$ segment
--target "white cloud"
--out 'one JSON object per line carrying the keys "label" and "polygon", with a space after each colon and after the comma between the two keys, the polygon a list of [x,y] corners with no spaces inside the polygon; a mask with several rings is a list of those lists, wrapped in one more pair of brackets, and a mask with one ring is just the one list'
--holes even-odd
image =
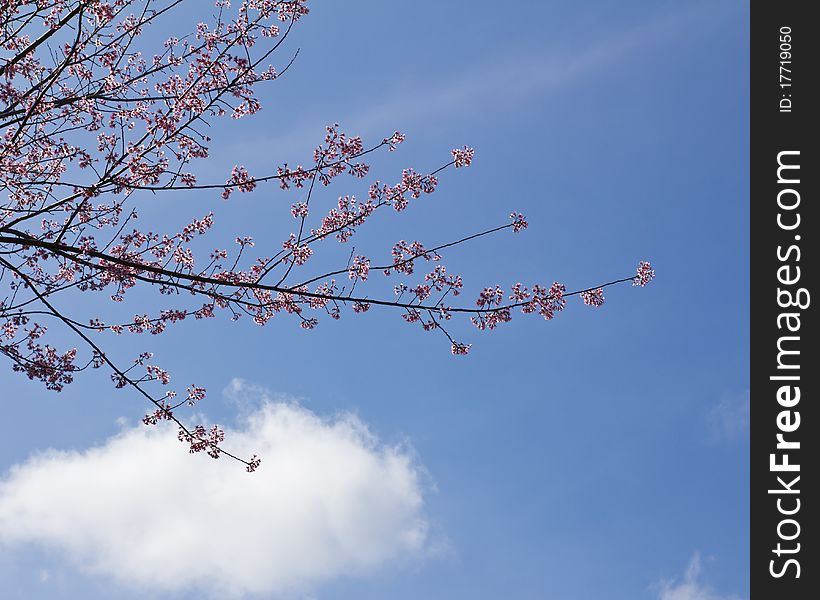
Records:
{"label": "white cloud", "polygon": [[304,594],[323,581],[342,575],[364,574],[392,560],[418,555],[427,548],[427,521],[424,514],[422,472],[406,449],[382,445],[358,418],[347,414],[328,421],[293,403],[273,403],[265,399],[236,430],[226,430],[226,443],[240,455],[260,454],[264,461],[257,473],[249,474],[234,461],[189,455],[168,428],[133,427],[108,440],[104,445],[81,452],[47,450],[12,468],[0,482],[0,547],[35,543],[57,551],[85,572],[106,576],[121,584],[162,593],[197,590],[214,597],[265,594]]}
{"label": "white cloud", "polygon": [[746,436],[749,430],[750,416],[750,393],[748,389],[743,394],[724,394],[716,405],[712,407],[707,416],[707,423],[711,441],[715,442],[724,441],[732,441]]}
{"label": "white cloud", "polygon": [[258,410],[261,405],[270,404],[292,403],[298,399],[286,394],[276,393],[261,385],[255,384],[241,378],[233,378],[222,391],[222,396],[241,418],[245,418],[252,413]]}
{"label": "white cloud", "polygon": [[738,596],[726,596],[718,594],[701,581],[702,566],[699,553],[695,553],[691,559],[685,574],[681,580],[662,581],[658,587],[659,592],[658,596],[659,600],[740,600]]}

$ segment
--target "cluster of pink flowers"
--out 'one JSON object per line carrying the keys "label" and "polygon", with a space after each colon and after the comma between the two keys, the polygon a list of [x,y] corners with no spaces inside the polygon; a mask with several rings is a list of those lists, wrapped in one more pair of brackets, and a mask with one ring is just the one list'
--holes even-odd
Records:
{"label": "cluster of pink flowers", "polygon": [[500,306],[503,300],[503,289],[497,285],[494,288],[488,287],[481,291],[475,305],[482,309],[494,306]]}
{"label": "cluster of pink flowers", "polygon": [[[127,368],[120,369],[86,334],[160,334],[185,318],[210,319],[221,313],[232,320],[247,319],[263,327],[277,314],[289,314],[303,329],[312,330],[324,316],[339,320],[345,309],[361,315],[375,304],[393,306],[406,321],[447,339],[453,355],[466,355],[472,346],[454,340],[446,328],[465,313],[479,329],[492,329],[511,319],[514,308],[550,319],[566,305],[566,288],[556,282],[550,288],[513,286],[507,299],[500,285],[483,288],[474,307],[450,307],[447,303],[464,292],[463,278],[444,269],[441,250],[508,228],[517,234],[529,226],[522,213],[511,212],[509,223],[435,246],[399,240],[384,263],[346,251],[327,274],[304,273],[324,260],[310,260],[322,240],[331,237],[346,243],[376,210],[388,207],[401,214],[420,198],[437,190],[440,171],[471,166],[475,151],[466,145],[451,151],[452,160],[426,173],[406,167],[393,185],[372,182],[365,201],[343,194],[330,208],[320,208],[325,187],[344,174],[360,180],[371,173],[365,157],[379,148],[392,152],[406,140],[398,131],[367,148],[361,139],[331,124],[305,164],[252,175],[240,164],[213,182],[200,183],[189,165],[209,156],[211,139],[203,133],[214,118],[252,116],[262,108],[254,85],[277,78],[276,69],[261,63],[267,59],[266,38],[284,38],[293,23],[309,12],[305,1],[245,0],[233,3],[218,0],[214,16],[187,34],[168,38],[153,55],[140,51],[138,38],[154,19],[152,12],[126,15],[127,0],[91,0],[77,13],[78,2],[27,2],[16,0],[5,4],[3,18],[14,21],[0,47],[7,55],[0,67],[0,164],[7,201],[0,205],[0,280],[8,286],[0,305],[0,353],[11,360],[12,368],[58,392],[84,369],[106,366],[116,387],[134,386],[155,405],[144,422],[173,421],[179,428],[179,437],[193,451],[220,457],[224,432],[217,427],[188,429],[173,413],[178,407],[203,400],[206,389],[191,384],[181,402],[170,389],[171,376],[144,352]],[[246,193],[276,181],[282,189],[299,188],[301,196],[289,208],[299,227],[270,256],[257,254],[252,237],[238,236],[233,250],[215,249],[197,239],[215,226],[212,212],[164,234],[138,227],[134,195],[185,189],[211,190],[227,200],[235,190]],[[111,305],[112,319],[60,314],[49,302],[64,291],[102,292],[119,305]],[[59,351],[44,342],[45,327],[29,321],[29,315],[44,313],[57,318],[84,341],[86,359],[75,349]],[[395,285],[396,297],[386,300],[369,296],[371,268],[408,279]],[[179,304],[149,315],[131,292],[138,286]],[[655,275],[649,263],[641,262],[632,283],[643,288]],[[579,293],[587,305],[603,304],[602,288]],[[415,273],[416,260],[436,263],[425,273]],[[260,465],[256,456],[244,462],[250,472]],[[140,315],[128,307],[138,302]]]}
{"label": "cluster of pink flowers", "polygon": [[12,366],[13,370],[24,373],[29,379],[42,381],[48,390],[60,392],[64,386],[73,382],[75,372],[79,370],[75,362],[77,355],[77,349],[73,348],[65,352],[61,353],[55,348],[48,344],[42,345],[33,341],[36,337],[29,335],[26,342],[27,353],[20,352],[19,346],[3,344],[0,348],[15,361]]}
{"label": "cluster of pink flowers", "polygon": [[240,192],[252,192],[256,187],[257,183],[255,179],[251,177],[247,170],[244,166],[238,165],[232,169],[231,176],[228,180],[221,197],[226,200],[230,197],[234,188],[238,188]]}
{"label": "cluster of pink flowers", "polygon": [[337,123],[326,128],[326,133],[324,144],[317,146],[314,151],[313,160],[318,165],[332,165],[342,159],[348,159],[353,158],[361,154],[364,150],[362,139],[358,136],[349,136],[345,133],[339,130],[339,124]]}
{"label": "cluster of pink flowers", "polygon": [[160,421],[167,420],[173,420],[173,408],[167,400],[165,399],[158,401],[158,408],[153,412],[143,417],[142,422],[146,425],[157,425]]}
{"label": "cluster of pink flowers", "polygon": [[294,218],[305,218],[309,215],[307,203],[303,202],[297,202],[292,205],[291,209],[291,213]]}
{"label": "cluster of pink flowers", "polygon": [[500,308],[495,310],[479,314],[479,315],[471,317],[472,323],[480,330],[491,330],[496,328],[499,324],[511,321],[512,317],[511,312],[509,308]]}
{"label": "cluster of pink flowers", "polygon": [[280,188],[284,190],[288,189],[292,186],[299,189],[304,187],[304,182],[310,178],[310,173],[300,165],[297,165],[294,169],[290,169],[288,163],[285,164],[277,168],[277,177],[279,180]]}
{"label": "cluster of pink flowers", "polygon": [[596,289],[592,289],[581,292],[580,296],[584,304],[589,306],[598,307],[602,306],[605,300],[602,287]]}
{"label": "cluster of pink flowers", "polygon": [[355,313],[362,313],[367,312],[370,308],[370,303],[358,301],[353,303],[352,308]]}
{"label": "cluster of pink flowers", "polygon": [[[221,450],[219,445],[224,439],[224,431],[215,424],[208,430],[202,425],[196,425],[190,433],[180,429],[178,433],[178,438],[181,442],[189,444],[189,453],[196,453],[204,451],[211,457],[215,459],[220,458]],[[250,468],[250,463],[247,467]]]}
{"label": "cluster of pink flowers", "polygon": [[300,327],[307,330],[314,329],[318,324],[318,319],[314,318],[304,318],[300,323]]}
{"label": "cluster of pink flowers", "polygon": [[437,265],[432,272],[425,275],[425,280],[438,292],[446,290],[451,291],[453,296],[458,296],[463,288],[463,281],[461,276],[457,275],[447,275],[445,265]]}
{"label": "cluster of pink flowers", "polygon": [[471,165],[474,155],[474,149],[465,145],[460,149],[453,149],[451,152],[454,161],[454,165],[456,168],[467,167]]}
{"label": "cluster of pink flowers", "polygon": [[[214,222],[214,217],[212,212],[209,212],[206,216],[201,219],[195,219],[181,230],[179,236],[180,240],[184,242],[188,242],[192,240],[195,234],[200,235],[206,234],[211,228]],[[133,235],[137,236],[142,234],[140,232],[135,231]]]}
{"label": "cluster of pink flowers", "polygon": [[173,259],[175,263],[184,268],[191,269],[194,267],[194,258],[192,250],[189,248],[177,247],[173,253]]}
{"label": "cluster of pink flowers", "polygon": [[379,205],[384,204],[392,206],[398,212],[402,212],[408,207],[410,199],[418,199],[422,193],[431,194],[435,191],[438,181],[434,175],[422,175],[411,169],[403,169],[401,181],[393,186],[383,185],[377,180],[370,186],[369,199]]}
{"label": "cluster of pink flowers", "polygon": [[649,262],[641,261],[637,269],[637,273],[633,281],[633,285],[643,287],[647,285],[655,276],[655,272]]}
{"label": "cluster of pink flowers", "polygon": [[463,356],[468,354],[471,348],[471,344],[465,344],[457,342],[452,342],[451,347],[451,353],[456,356]]}
{"label": "cluster of pink flowers", "polygon": [[528,227],[528,222],[523,214],[519,212],[514,212],[510,214],[510,218],[512,221],[512,228],[514,233],[518,233]]}
{"label": "cluster of pink flowers", "polygon": [[499,324],[509,322],[512,317],[511,312],[509,307],[502,306],[504,297],[504,293],[501,287],[497,285],[494,288],[488,287],[480,292],[476,304],[481,311],[476,315],[471,318],[472,323],[480,330],[491,330],[496,328]]}
{"label": "cluster of pink flowers", "polygon": [[405,141],[405,135],[400,132],[396,131],[390,137],[384,138],[382,143],[388,146],[388,151],[392,152],[396,150],[397,146],[401,144]]}
{"label": "cluster of pink flowers", "polygon": [[564,309],[566,305],[566,300],[564,296],[566,289],[564,285],[558,282],[554,282],[548,289],[538,285],[534,285],[531,291],[526,287],[519,283],[515,284],[512,289],[512,293],[509,297],[510,300],[521,306],[523,313],[528,314],[537,312],[546,320],[550,320],[555,317],[555,313]]}
{"label": "cluster of pink flowers", "polygon": [[261,460],[258,456],[254,454],[251,459],[248,460],[246,464],[246,471],[249,473],[253,473],[258,469],[261,464]]}
{"label": "cluster of pink flowers", "polygon": [[353,258],[348,270],[349,279],[354,280],[358,279],[363,281],[367,280],[370,269],[370,260],[364,256],[358,255]]}
{"label": "cluster of pink flowers", "polygon": [[304,265],[313,253],[313,249],[308,245],[299,243],[296,235],[292,233],[288,239],[283,242],[282,246],[284,250],[288,251],[290,258],[286,258],[285,260],[292,260],[296,266]]}
{"label": "cluster of pink flowers", "polygon": [[389,275],[393,272],[410,275],[414,273],[414,261],[419,258],[429,261],[437,261],[441,258],[438,254],[427,251],[422,243],[417,241],[408,244],[405,240],[401,240],[394,245],[391,252],[393,264],[390,268],[384,269],[384,274]]}
{"label": "cluster of pink flowers", "polygon": [[198,402],[205,398],[207,389],[193,385],[187,388],[187,402],[190,406],[194,406]]}
{"label": "cluster of pink flowers", "polygon": [[288,1],[278,0],[253,0],[252,4],[254,8],[264,12],[266,7],[270,10],[275,8],[277,12],[279,20],[284,22],[292,20],[296,21],[309,13],[309,9],[305,5],[308,0],[292,0]]}
{"label": "cluster of pink flowers", "polygon": [[369,173],[369,165],[356,160],[366,152],[360,137],[356,136],[350,136],[339,130],[339,125],[335,124],[327,127],[324,143],[316,147],[313,154],[314,168],[308,169],[299,164],[293,170],[285,163],[277,169],[277,178],[282,189],[288,189],[292,186],[298,189],[305,187],[305,182],[315,177],[322,185],[328,186],[333,179],[346,172],[357,178],[363,178]]}
{"label": "cluster of pink flowers", "polygon": [[150,380],[155,380],[160,382],[161,384],[166,385],[170,383],[170,374],[166,370],[159,367],[155,365],[145,365],[147,376]]}
{"label": "cluster of pink flowers", "polygon": [[355,196],[343,196],[338,199],[337,206],[331,209],[323,219],[319,227],[311,230],[311,234],[318,238],[323,238],[333,233],[338,241],[344,243],[355,233],[357,227],[364,223],[365,219],[372,214],[376,207],[370,199],[364,202],[358,202]]}

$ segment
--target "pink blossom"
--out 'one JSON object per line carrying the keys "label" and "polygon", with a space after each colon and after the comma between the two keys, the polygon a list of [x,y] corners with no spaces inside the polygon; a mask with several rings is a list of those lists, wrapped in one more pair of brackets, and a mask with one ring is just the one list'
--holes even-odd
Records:
{"label": "pink blossom", "polygon": [[302,202],[299,202],[292,205],[291,212],[294,218],[303,218],[308,216],[308,207],[306,203]]}
{"label": "pink blossom", "polygon": [[[380,212],[404,214],[416,203],[436,231],[442,214],[423,198],[437,190],[444,172],[472,165],[474,150],[466,145],[451,151],[451,162],[424,164],[422,169],[405,168],[389,183],[373,180],[363,200],[343,190],[328,207],[325,187],[348,175],[356,180],[369,176],[374,151],[395,152],[406,138],[399,131],[367,143],[334,124],[326,127],[311,153],[283,162],[253,160],[268,171],[251,174],[245,166],[236,163],[227,179],[193,162],[209,158],[217,119],[248,117],[263,109],[257,85],[280,77],[267,58],[286,32],[309,11],[305,0],[216,0],[217,11],[204,11],[201,24],[168,38],[139,38],[155,18],[152,12],[127,11],[124,0],[85,1],[86,9],[66,19],[76,2],[5,2],[8,23],[0,89],[0,166],[6,198],[0,205],[0,281],[7,288],[0,296],[0,352],[15,370],[57,392],[89,370],[104,367],[116,388],[130,388],[153,404],[143,422],[174,421],[190,451],[221,457],[224,432],[216,426],[187,428],[173,411],[205,399],[205,389],[191,384],[180,402],[170,386],[171,373],[153,363],[148,351],[121,367],[104,351],[109,335],[161,335],[182,322],[224,317],[265,326],[277,315],[288,316],[303,329],[314,329],[322,318],[339,319],[345,310],[363,314],[376,304],[393,308],[406,321],[447,342],[455,356],[468,354],[471,344],[456,342],[447,329],[468,318],[481,330],[491,330],[511,320],[516,309],[551,320],[566,305],[566,287],[515,284],[507,295],[500,286],[471,281],[479,296],[474,304],[450,305],[468,283],[444,266],[441,251],[510,227],[516,234],[529,226],[524,214],[513,212],[507,225],[492,223],[480,232],[462,231],[464,219],[451,223],[457,233],[432,245],[400,239],[381,260],[342,250],[326,241],[348,242]],[[258,244],[249,236],[239,234],[232,249],[219,249],[203,238],[214,230],[214,213],[177,223],[171,210],[144,226],[138,208],[148,201],[173,202],[172,191],[196,189],[206,204],[210,195],[260,192],[267,185],[299,190],[294,201],[267,203],[254,227],[261,231]],[[58,349],[48,342],[56,334],[30,319],[45,312],[77,339],[82,348]],[[378,297],[371,268],[403,279],[394,286],[395,296]],[[288,215],[288,205],[298,227],[278,246],[276,214]],[[655,276],[649,263],[641,262],[632,283],[642,287]],[[601,288],[580,294],[585,303],[599,307],[604,297]],[[89,313],[94,295],[112,302],[101,316]],[[261,464],[256,455],[243,462],[251,472]],[[51,305],[71,313],[51,315]],[[166,7],[172,23],[176,2]],[[387,217],[377,226],[393,227]],[[61,303],[64,290],[72,299]]]}
{"label": "pink blossom", "polygon": [[514,212],[510,214],[510,219],[512,220],[512,224],[513,232],[517,233],[528,227],[528,223],[525,217],[522,213],[518,212]]}
{"label": "pink blossom", "polygon": [[258,456],[254,454],[252,458],[247,462],[246,468],[247,472],[251,473],[256,471],[260,466],[262,461]]}
{"label": "pink blossom", "polygon": [[199,401],[205,398],[206,394],[205,388],[200,387],[192,385],[187,388],[187,403],[191,406],[195,405]]}
{"label": "pink blossom", "polygon": [[633,286],[638,286],[643,287],[649,283],[655,276],[655,272],[649,262],[641,261],[637,269],[637,273],[633,281]]}
{"label": "pink blossom", "polygon": [[455,168],[468,167],[471,165],[474,155],[474,149],[465,145],[462,149],[454,149],[451,151],[454,161]]}
{"label": "pink blossom", "polygon": [[396,131],[389,138],[384,138],[383,143],[384,144],[388,145],[388,150],[392,152],[396,150],[396,147],[405,141],[405,136],[400,132]]}
{"label": "pink blossom", "polygon": [[471,344],[465,344],[457,342],[452,342],[451,349],[451,354],[458,356],[463,356],[468,354],[471,348]]}
{"label": "pink blossom", "polygon": [[364,256],[358,255],[353,258],[351,265],[348,267],[348,275],[351,280],[359,279],[363,281],[367,280],[370,269],[370,260]]}
{"label": "pink blossom", "polygon": [[598,288],[593,290],[587,290],[583,291],[580,295],[585,305],[587,305],[595,307],[599,307],[603,305],[605,300],[602,288]]}

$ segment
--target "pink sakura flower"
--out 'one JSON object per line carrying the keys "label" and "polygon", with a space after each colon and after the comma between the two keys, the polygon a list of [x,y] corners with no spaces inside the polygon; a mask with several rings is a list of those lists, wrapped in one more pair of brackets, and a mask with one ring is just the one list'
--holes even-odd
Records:
{"label": "pink sakura flower", "polygon": [[228,185],[223,189],[222,198],[227,200],[230,196],[234,187],[238,188],[240,192],[250,192],[254,190],[256,186],[256,180],[250,176],[245,167],[240,165],[237,165],[233,167],[230,179],[227,182]]}
{"label": "pink sakura flower", "polygon": [[402,318],[408,323],[413,323],[417,322],[421,320],[421,315],[418,310],[414,309],[409,309],[404,313],[402,314]]}
{"label": "pink sakura flower", "polygon": [[290,21],[296,21],[309,13],[309,9],[304,5],[307,0],[293,0],[291,1],[285,1],[271,2],[269,1],[266,3],[277,8],[278,16],[279,20],[283,22]]}
{"label": "pink sakura flower", "polygon": [[420,303],[427,299],[431,294],[431,289],[432,289],[430,285],[418,285],[410,291],[412,292]]}
{"label": "pink sakura flower", "polygon": [[205,398],[207,389],[193,385],[187,388],[187,403],[191,406],[195,405],[199,401]]}
{"label": "pink sakura flower", "polygon": [[451,349],[451,353],[456,356],[463,356],[468,354],[471,348],[471,344],[465,344],[457,342],[452,342]]}
{"label": "pink sakura flower", "polygon": [[200,425],[196,425],[190,434],[181,429],[178,431],[178,438],[181,442],[189,444],[189,453],[196,453],[204,451],[212,458],[219,459],[221,452],[219,445],[224,439],[224,431],[216,425],[212,426],[210,430],[206,430],[204,426]]}
{"label": "pink sakura flower", "polygon": [[376,208],[371,198],[364,202],[360,202],[353,196],[343,196],[338,199],[337,207],[332,208],[323,219],[320,228],[310,230],[313,236],[324,237],[332,233],[340,243],[345,243],[355,232],[357,227],[363,224],[365,220]]}
{"label": "pink sakura flower", "polygon": [[527,287],[522,285],[520,282],[513,285],[511,289],[511,293],[509,297],[510,300],[517,303],[525,301],[530,298],[530,293]]}
{"label": "pink sakura flower", "polygon": [[387,145],[390,152],[395,151],[396,147],[400,144],[404,142],[405,138],[404,134],[400,132],[396,131],[389,137],[384,139],[383,143]]}
{"label": "pink sakura flower", "polygon": [[348,270],[348,275],[350,280],[359,279],[363,281],[367,280],[370,268],[370,260],[364,256],[358,255],[353,258],[353,260]]}
{"label": "pink sakura flower", "polygon": [[463,286],[462,277],[457,275],[453,276],[446,274],[446,269],[444,265],[437,265],[432,272],[425,275],[425,280],[429,282],[436,291],[442,291],[446,289],[450,290],[454,296],[458,296]]}
{"label": "pink sakura flower", "polygon": [[455,168],[467,167],[470,166],[474,156],[474,149],[465,145],[462,149],[454,149],[451,151],[454,161]]}
{"label": "pink sakura flower", "polygon": [[[155,425],[162,420],[173,420],[173,412],[169,403],[165,399],[158,402],[159,407],[152,413],[145,416],[142,420],[145,425]],[[174,397],[169,394],[169,399]]]}
{"label": "pink sakura flower", "polygon": [[509,308],[503,308],[483,313],[482,313],[477,316],[471,317],[471,322],[480,330],[491,330],[496,328],[499,324],[511,321],[512,317]]}
{"label": "pink sakura flower", "polygon": [[313,253],[313,251],[311,247],[305,244],[299,245],[295,234],[291,233],[289,239],[283,242],[283,249],[288,250],[292,257],[293,262],[298,266],[304,265]]}
{"label": "pink sakura flower", "polygon": [[308,216],[308,207],[306,203],[302,202],[299,202],[292,205],[291,209],[291,213],[294,218],[302,218]]}
{"label": "pink sakura flower", "polygon": [[[386,207],[402,212],[414,201],[437,190],[438,179],[406,168],[393,186],[374,182],[364,203],[343,195],[312,230],[308,224],[282,244],[284,251],[271,258],[252,255],[253,239],[241,236],[234,261],[226,250],[214,250],[206,267],[196,274],[192,241],[212,228],[213,214],[194,220],[177,233],[127,232],[125,227],[138,213],[123,213],[123,202],[135,189],[175,189],[197,187],[197,177],[186,168],[191,159],[208,158],[210,139],[194,127],[197,121],[227,115],[237,118],[257,112],[261,107],[253,92],[253,84],[278,77],[275,69],[257,63],[249,50],[263,38],[280,35],[277,18],[289,24],[307,13],[306,0],[248,0],[238,3],[236,17],[227,17],[230,0],[215,0],[220,15],[213,24],[199,23],[193,36],[168,37],[160,54],[143,56],[114,41],[123,35],[137,36],[149,20],[133,15],[83,38],[67,68],[42,87],[42,74],[51,72],[33,49],[5,70],[6,87],[0,86],[0,101],[28,113],[22,121],[11,120],[2,137],[9,202],[0,216],[0,225],[28,213],[42,220],[36,240],[63,243],[82,260],[67,260],[62,252],[18,242],[22,269],[46,290],[75,287],[80,291],[103,291],[118,303],[142,280],[162,294],[174,295],[187,290],[207,303],[163,310],[158,317],[136,314],[130,322],[106,326],[101,319],[89,319],[91,329],[156,335],[180,320],[213,318],[218,309],[229,310],[232,321],[245,314],[262,326],[280,312],[298,316],[302,329],[316,328],[321,311],[336,320],[344,306],[363,314],[378,300],[356,300],[351,289],[339,288],[334,280],[321,284],[313,294],[308,287],[317,277],[294,288],[289,267],[304,264],[326,236],[345,243],[375,210]],[[471,345],[454,341],[443,327],[454,315],[469,311],[479,329],[492,329],[510,320],[513,306],[550,319],[566,305],[564,286],[512,286],[507,306],[501,286],[484,287],[474,307],[452,309],[442,304],[462,291],[462,278],[447,272],[438,253],[402,240],[392,248],[392,262],[383,272],[414,276],[414,260],[433,261],[430,272],[396,287],[396,306],[406,321],[446,335],[454,355],[467,355]],[[259,182],[277,179],[282,188],[326,185],[344,173],[360,179],[370,173],[362,158],[379,147],[393,152],[406,138],[398,131],[367,150],[359,136],[350,136],[332,124],[306,166],[283,167],[254,178],[243,165],[234,166],[227,181],[200,186],[220,190],[226,200],[236,190],[251,193]],[[102,350],[77,365],[77,349],[63,353],[37,342],[46,329],[9,313],[0,299],[0,349],[16,362],[13,368],[43,382],[57,392],[88,365],[111,364]],[[170,384],[170,376],[144,353],[127,369],[112,368],[114,385]],[[57,210],[37,210],[50,204],[51,185],[70,185],[61,178],[72,167],[108,174],[95,185],[93,177]],[[178,434],[191,450],[219,458],[224,431],[199,425]],[[191,384],[183,403],[169,390],[143,419],[150,424],[176,419],[171,410],[186,402],[192,405],[205,398],[205,389]],[[127,2],[120,0],[89,0],[88,15],[104,26]],[[347,273],[353,288],[368,279],[371,261],[361,254],[333,274]],[[17,15],[17,6],[49,4],[51,12],[42,24],[58,28],[71,3],[59,0],[50,3],[14,1],[11,10]],[[466,145],[452,150],[452,161],[442,167],[469,167],[475,151]],[[63,123],[87,132],[76,139],[89,141],[86,148],[72,146],[59,135]],[[33,43],[22,29],[4,42],[6,52],[18,53]],[[641,262],[632,283],[644,287],[655,275],[649,263]],[[112,98],[134,97],[135,102],[98,102],[84,92],[98,88]],[[586,304],[599,307],[604,301],[601,288],[580,294]],[[529,226],[524,214],[513,212],[508,225],[516,234]],[[290,206],[294,219],[309,217],[306,197]],[[285,274],[277,285],[259,285],[280,280],[272,271],[283,263]],[[250,473],[261,464],[255,455],[244,463]],[[109,237],[94,233],[106,227],[118,232]],[[26,285],[12,277],[12,292]],[[46,91],[39,100],[30,90]]]}
{"label": "pink sakura flower", "polygon": [[528,228],[528,222],[523,214],[519,212],[514,212],[510,214],[510,218],[513,222],[512,223],[513,232],[517,233],[524,229]]}
{"label": "pink sakura flower", "polygon": [[170,382],[170,376],[168,372],[161,368],[157,366],[153,365],[146,365],[146,370],[147,374],[150,379],[158,380],[161,384],[166,385]]}
{"label": "pink sakura flower", "polygon": [[190,249],[179,247],[177,247],[173,254],[173,258],[176,263],[184,267],[192,268],[194,265],[194,260],[192,252]]}
{"label": "pink sakura flower", "polygon": [[277,171],[277,175],[280,181],[280,185],[281,189],[289,189],[292,184],[298,189],[304,187],[304,181],[309,178],[309,174],[301,165],[297,165],[295,169],[290,170],[287,162],[282,166],[278,167]]}
{"label": "pink sakura flower", "polygon": [[[554,313],[561,311],[565,307],[566,303],[564,296],[566,289],[564,285],[558,282],[554,282],[548,290],[538,285],[533,286],[531,299],[522,306],[522,312],[526,314],[532,313],[537,311],[545,320],[550,320],[554,317]],[[519,302],[526,301],[530,296],[526,288],[517,291],[515,287],[513,288],[514,296],[509,297]],[[522,298],[520,300],[516,299],[518,295]]]}
{"label": "pink sakura flower", "polygon": [[146,360],[151,360],[154,356],[154,352],[141,352],[139,356],[134,359],[134,365],[144,365]]}
{"label": "pink sakura flower", "polygon": [[655,272],[649,262],[641,261],[638,266],[636,275],[633,280],[633,286],[645,287],[655,276]]}
{"label": "pink sakura flower", "polygon": [[593,290],[587,290],[583,291],[580,295],[585,305],[587,305],[595,307],[599,307],[603,305],[605,300],[602,288],[598,288]]}
{"label": "pink sakura flower", "polygon": [[494,305],[500,305],[503,299],[503,291],[500,286],[496,285],[495,288],[487,287],[479,294],[479,297],[476,301],[476,305],[480,308],[491,307]]}
{"label": "pink sakura flower", "polygon": [[[393,271],[410,275],[414,273],[414,259],[421,258],[428,261],[432,260],[436,261],[440,258],[437,254],[427,251],[421,242],[415,241],[409,244],[403,240],[399,240],[394,246],[391,252],[393,260]],[[391,267],[384,271],[384,275],[390,275]]]}

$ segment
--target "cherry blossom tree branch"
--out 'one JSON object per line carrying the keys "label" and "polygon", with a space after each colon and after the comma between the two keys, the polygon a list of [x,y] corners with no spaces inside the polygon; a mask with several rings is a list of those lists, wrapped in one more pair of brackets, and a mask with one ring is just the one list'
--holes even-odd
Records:
{"label": "cherry blossom tree branch", "polygon": [[[568,293],[562,283],[482,287],[474,301],[463,301],[464,280],[443,265],[443,251],[504,231],[519,233],[529,226],[523,214],[513,212],[508,223],[428,248],[420,240],[398,240],[389,250],[390,261],[376,261],[354,249],[338,251],[337,262],[306,275],[315,253],[333,254],[334,242],[345,244],[365,228],[374,212],[402,214],[421,197],[436,192],[442,171],[470,167],[475,154],[471,147],[454,148],[449,161],[425,175],[407,167],[392,185],[373,180],[364,195],[343,194],[329,202],[329,191],[345,174],[358,181],[370,176],[369,156],[379,150],[394,152],[405,138],[398,132],[369,145],[332,124],[308,161],[292,166],[283,161],[274,171],[256,174],[236,163],[228,174],[200,182],[189,165],[209,157],[211,123],[220,117],[245,118],[262,110],[257,86],[280,78],[294,63],[298,49],[280,70],[268,63],[308,9],[304,0],[216,0],[214,13],[152,48],[142,32],[173,15],[186,0],[5,0],[0,17],[0,189],[6,198],[0,201],[0,285],[0,352],[15,370],[57,392],[86,370],[107,366],[116,387],[130,387],[152,403],[145,424],[173,421],[190,451],[237,458],[253,471],[260,459],[240,459],[222,449],[222,429],[185,426],[173,411],[204,398],[205,389],[192,385],[181,400],[172,389],[162,395],[150,394],[146,384],[169,385],[171,375],[142,352],[128,368],[117,367],[92,335],[159,333],[183,319],[209,319],[221,310],[233,320],[246,316],[262,327],[278,314],[290,314],[303,329],[316,328],[320,317],[340,318],[345,310],[363,314],[373,306],[393,309],[408,323],[442,333],[454,355],[468,354],[471,345],[455,339],[453,321],[458,315],[480,330],[491,330],[511,320],[514,310],[552,320],[576,294],[587,306],[601,307],[606,287],[627,282],[643,287],[655,276],[650,264],[642,261],[634,275]],[[280,242],[256,244],[248,235],[238,235],[232,250],[217,247],[209,252],[202,245],[215,220],[212,212],[164,233],[140,226],[138,209],[144,194],[192,190],[201,195],[216,191],[226,202],[234,194],[251,193],[270,181],[298,196],[283,216],[294,219],[291,234]],[[158,291],[157,303],[168,297],[170,306],[141,308],[144,314],[123,314],[133,288]],[[78,336],[84,353],[53,347],[47,325],[61,327]],[[88,294],[114,303],[82,303],[74,315],[58,309],[65,295]],[[394,278],[393,292],[371,292],[375,273]]]}

